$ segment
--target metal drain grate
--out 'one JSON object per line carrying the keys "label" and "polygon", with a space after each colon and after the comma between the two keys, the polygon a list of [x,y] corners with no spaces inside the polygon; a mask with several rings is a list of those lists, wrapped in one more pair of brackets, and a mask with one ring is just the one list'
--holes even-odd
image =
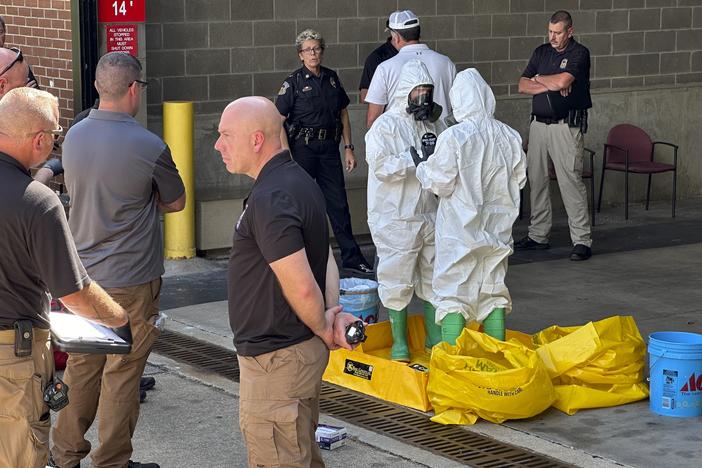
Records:
{"label": "metal drain grate", "polygon": [[[434,424],[424,414],[323,382],[319,410],[334,417],[436,454],[474,467],[493,468],[510,467],[557,468],[573,466],[549,457],[452,426]],[[176,333],[164,331],[154,346],[154,351],[181,362],[216,373],[234,381],[239,381],[239,371],[236,354],[232,351]]]}

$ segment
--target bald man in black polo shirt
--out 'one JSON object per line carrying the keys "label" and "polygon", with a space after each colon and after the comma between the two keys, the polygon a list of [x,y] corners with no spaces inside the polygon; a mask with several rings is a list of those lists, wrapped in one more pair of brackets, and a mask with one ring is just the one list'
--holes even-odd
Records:
{"label": "bald man in black polo shirt", "polygon": [[277,109],[269,100],[259,97],[246,97],[233,102],[224,111],[219,126],[219,138],[215,144],[229,173],[245,174],[256,180],[245,203],[243,212],[236,222],[229,268],[229,312],[241,373],[240,398],[240,424],[247,446],[250,466],[324,466],[314,436],[318,419],[321,378],[328,360],[328,350],[340,347],[351,349],[344,337],[346,325],[358,319],[342,312],[338,304],[338,271],[329,247],[329,236],[323,195],[313,179],[282,148],[280,140],[282,125]]}

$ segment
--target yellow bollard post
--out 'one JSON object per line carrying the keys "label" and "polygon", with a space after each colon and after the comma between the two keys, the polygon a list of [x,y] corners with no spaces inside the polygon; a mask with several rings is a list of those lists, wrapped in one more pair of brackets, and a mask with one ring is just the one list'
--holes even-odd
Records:
{"label": "yellow bollard post", "polygon": [[194,129],[194,110],[192,102],[182,101],[172,101],[163,103],[163,136],[171,151],[174,161],[185,186],[186,196],[186,205],[183,211],[172,213],[167,213],[164,217],[164,256],[169,259],[187,259],[195,256],[194,185],[193,137]]}

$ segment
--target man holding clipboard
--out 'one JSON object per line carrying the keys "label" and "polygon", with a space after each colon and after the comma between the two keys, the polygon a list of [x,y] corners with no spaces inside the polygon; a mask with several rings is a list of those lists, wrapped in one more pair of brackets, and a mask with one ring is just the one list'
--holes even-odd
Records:
{"label": "man holding clipboard", "polygon": [[49,342],[49,294],[60,298],[74,313],[109,327],[120,327],[128,323],[126,311],[89,278],[79,258],[59,199],[49,188],[31,178],[29,168],[43,163],[53,149],[54,138],[61,133],[57,98],[46,92],[27,88],[19,88],[9,91],[0,101],[0,231],[0,244],[4,246],[0,261],[0,403],[0,466],[17,467],[45,467],[49,452],[48,442],[51,420],[48,407],[43,398],[46,390],[54,386],[54,364]]}

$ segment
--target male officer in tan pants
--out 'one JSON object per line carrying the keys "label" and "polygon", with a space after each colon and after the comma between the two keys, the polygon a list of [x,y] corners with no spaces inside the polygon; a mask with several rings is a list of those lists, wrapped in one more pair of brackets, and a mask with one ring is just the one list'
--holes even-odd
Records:
{"label": "male officer in tan pants", "polygon": [[58,99],[46,92],[23,87],[6,92],[0,101],[0,221],[0,245],[4,246],[0,260],[0,467],[44,468],[48,459],[50,419],[49,409],[41,396],[54,379],[54,363],[49,340],[49,295],[59,298],[75,313],[111,327],[118,327],[127,323],[126,312],[89,278],[76,252],[62,205],[56,195],[40,182],[33,182],[28,169],[44,162],[53,148],[54,139],[61,131],[58,122]]}
{"label": "male officer in tan pants", "polygon": [[101,57],[96,69],[96,87],[100,95],[100,106],[68,131],[63,146],[63,161],[66,185],[72,202],[69,224],[80,256],[90,276],[100,281],[108,291],[128,311],[133,338],[132,351],[126,355],[102,355],[70,354],[64,379],[72,392],[70,405],[60,413],[52,433],[53,442],[52,455],[56,466],[72,468],[91,452],[91,446],[84,436],[97,415],[99,419],[98,437],[100,445],[90,454],[94,468],[158,468],[157,464],[131,462],[132,447],[131,440],[139,415],[139,382],[149,354],[159,332],[156,328],[163,261],[163,247],[159,213],[183,210],[185,203],[184,186],[166,145],[160,138],[142,127],[134,118],[138,111],[146,83],[141,76],[141,65],[137,59],[127,54],[114,52]]}
{"label": "male officer in tan pants", "polygon": [[589,90],[590,55],[588,49],[573,39],[572,18],[568,12],[558,11],[551,16],[548,28],[549,43],[539,46],[533,54],[519,82],[519,92],[533,96],[532,105],[532,122],[530,127],[527,164],[531,198],[531,219],[528,235],[515,243],[516,250],[529,250],[546,249],[550,247],[548,240],[552,223],[552,214],[549,190],[548,159],[552,159],[560,190],[568,216],[571,239],[574,247],[569,258],[575,262],[590,259],[592,242],[589,221],[586,188],[582,181],[583,157],[583,135],[587,127],[587,111],[592,105]]}

